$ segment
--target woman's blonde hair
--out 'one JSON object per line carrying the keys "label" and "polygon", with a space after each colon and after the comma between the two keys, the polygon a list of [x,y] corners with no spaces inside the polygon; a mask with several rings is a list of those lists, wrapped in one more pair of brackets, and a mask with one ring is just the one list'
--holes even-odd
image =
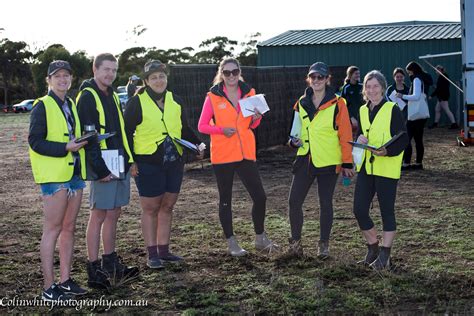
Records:
{"label": "woman's blonde hair", "polygon": [[[224,58],[219,64],[219,66],[215,76],[213,80],[213,85],[217,85],[223,82],[223,76],[222,71],[224,66],[229,63],[232,63],[236,65],[240,71],[241,73],[241,69],[239,61],[237,59],[230,57],[226,57],[228,58]],[[239,78],[239,80],[244,81],[240,73]]]}
{"label": "woman's blonde hair", "polygon": [[382,96],[384,96],[386,92],[387,88],[387,82],[385,77],[380,71],[376,70],[372,70],[365,75],[363,83],[363,88],[362,93],[365,101],[369,101],[369,100],[366,93],[366,82],[372,79],[376,79],[378,81],[382,88]]}

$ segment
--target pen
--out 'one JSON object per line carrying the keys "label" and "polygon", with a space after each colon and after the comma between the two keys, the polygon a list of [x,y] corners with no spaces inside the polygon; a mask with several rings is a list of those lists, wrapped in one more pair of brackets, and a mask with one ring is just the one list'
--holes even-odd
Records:
{"label": "pen", "polygon": [[255,113],[255,111],[247,108],[245,108],[246,110],[250,112]]}

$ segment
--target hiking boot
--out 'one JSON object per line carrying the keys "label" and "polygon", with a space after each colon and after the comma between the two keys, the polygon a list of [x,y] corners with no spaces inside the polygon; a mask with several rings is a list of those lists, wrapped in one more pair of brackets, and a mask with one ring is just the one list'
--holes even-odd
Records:
{"label": "hiking boot", "polygon": [[269,254],[276,251],[279,251],[279,246],[271,241],[272,240],[269,240],[265,232],[261,233],[263,234],[258,234],[256,235],[255,246],[256,250],[260,252],[265,252]]}
{"label": "hiking boot", "polygon": [[85,289],[81,288],[74,279],[70,278],[68,280],[64,282],[59,284],[58,287],[67,295],[73,295],[78,296],[83,295],[88,293],[89,292]]}
{"label": "hiking boot", "polygon": [[381,246],[379,254],[375,261],[373,261],[370,265],[373,269],[379,271],[379,270],[388,269],[390,268],[390,254],[391,248],[389,247],[385,247]]}
{"label": "hiking boot", "polygon": [[297,240],[293,240],[292,238],[289,238],[289,247],[287,251],[287,255],[289,256],[298,257],[303,257],[304,254],[303,247],[301,239]]}
{"label": "hiking boot", "polygon": [[235,236],[231,236],[231,237],[227,239],[228,245],[228,252],[231,256],[238,257],[245,256],[247,253],[247,251],[240,247],[237,240]]}
{"label": "hiking boot", "polygon": [[111,285],[109,280],[108,279],[108,274],[102,269],[101,264],[101,260],[97,260],[93,262],[87,262],[87,268],[88,280],[87,284],[89,288],[98,289],[108,289]]}
{"label": "hiking boot", "polygon": [[157,257],[156,258],[152,258],[147,260],[147,266],[151,269],[163,269],[164,267],[164,266],[161,260]]}
{"label": "hiking boot", "polygon": [[170,252],[169,252],[165,255],[159,255],[158,258],[165,263],[176,263],[184,261],[184,260],[182,257],[175,255]]}
{"label": "hiking boot", "polygon": [[115,284],[119,283],[133,280],[139,276],[139,269],[136,267],[129,267],[123,264],[122,259],[116,252],[112,252],[111,254],[102,256],[103,260],[103,270],[108,273],[109,277],[115,281]]}
{"label": "hiking boot", "polygon": [[459,125],[456,123],[452,123],[450,127],[448,128],[451,129],[459,129]]}
{"label": "hiking boot", "polygon": [[360,261],[356,262],[359,264],[369,265],[376,260],[379,254],[379,250],[380,251],[378,242],[371,245],[369,244],[367,244],[367,253],[364,259]]}
{"label": "hiking boot", "polygon": [[67,301],[72,299],[72,297],[68,295],[67,295],[60,289],[56,283],[54,283],[46,290],[42,289],[42,300],[51,302],[52,301]]}
{"label": "hiking boot", "polygon": [[430,125],[429,124],[428,129],[432,129],[438,127],[438,123],[434,123]]}
{"label": "hiking boot", "polygon": [[323,260],[328,258],[329,256],[329,241],[327,240],[320,240],[318,243],[318,252],[317,254],[318,258],[323,259]]}

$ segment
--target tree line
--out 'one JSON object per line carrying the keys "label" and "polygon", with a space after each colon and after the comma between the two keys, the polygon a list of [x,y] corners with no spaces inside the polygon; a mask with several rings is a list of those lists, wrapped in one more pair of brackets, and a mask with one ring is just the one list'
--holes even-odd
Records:
{"label": "tree line", "polygon": [[[9,104],[25,99],[34,98],[46,94],[47,88],[45,79],[48,65],[51,61],[59,59],[69,61],[74,71],[74,79],[72,86],[76,89],[83,80],[92,77],[92,65],[93,57],[87,55],[85,51],[79,51],[71,53],[61,44],[54,44],[35,53],[31,52],[27,43],[22,41],[16,42],[3,37],[0,41],[0,103]],[[223,57],[236,57],[243,66],[256,66],[257,60],[257,53],[256,44],[260,33],[256,33],[249,36],[248,41],[239,43],[224,36],[218,36],[203,41],[197,51],[191,47],[185,47],[181,49],[170,49],[166,50],[155,47],[132,47],[125,50],[117,56],[119,63],[116,85],[125,85],[132,74],[142,74],[143,66],[147,60],[156,59],[169,64],[217,64]]]}

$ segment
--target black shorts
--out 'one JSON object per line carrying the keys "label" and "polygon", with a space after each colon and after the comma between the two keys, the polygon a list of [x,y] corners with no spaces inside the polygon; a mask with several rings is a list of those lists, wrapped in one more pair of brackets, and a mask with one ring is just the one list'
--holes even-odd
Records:
{"label": "black shorts", "polygon": [[164,164],[152,164],[140,162],[137,162],[139,173],[135,180],[140,196],[145,197],[158,197],[166,192],[171,193],[179,193],[181,187],[183,176],[184,165],[183,161],[180,159],[176,161]]}

